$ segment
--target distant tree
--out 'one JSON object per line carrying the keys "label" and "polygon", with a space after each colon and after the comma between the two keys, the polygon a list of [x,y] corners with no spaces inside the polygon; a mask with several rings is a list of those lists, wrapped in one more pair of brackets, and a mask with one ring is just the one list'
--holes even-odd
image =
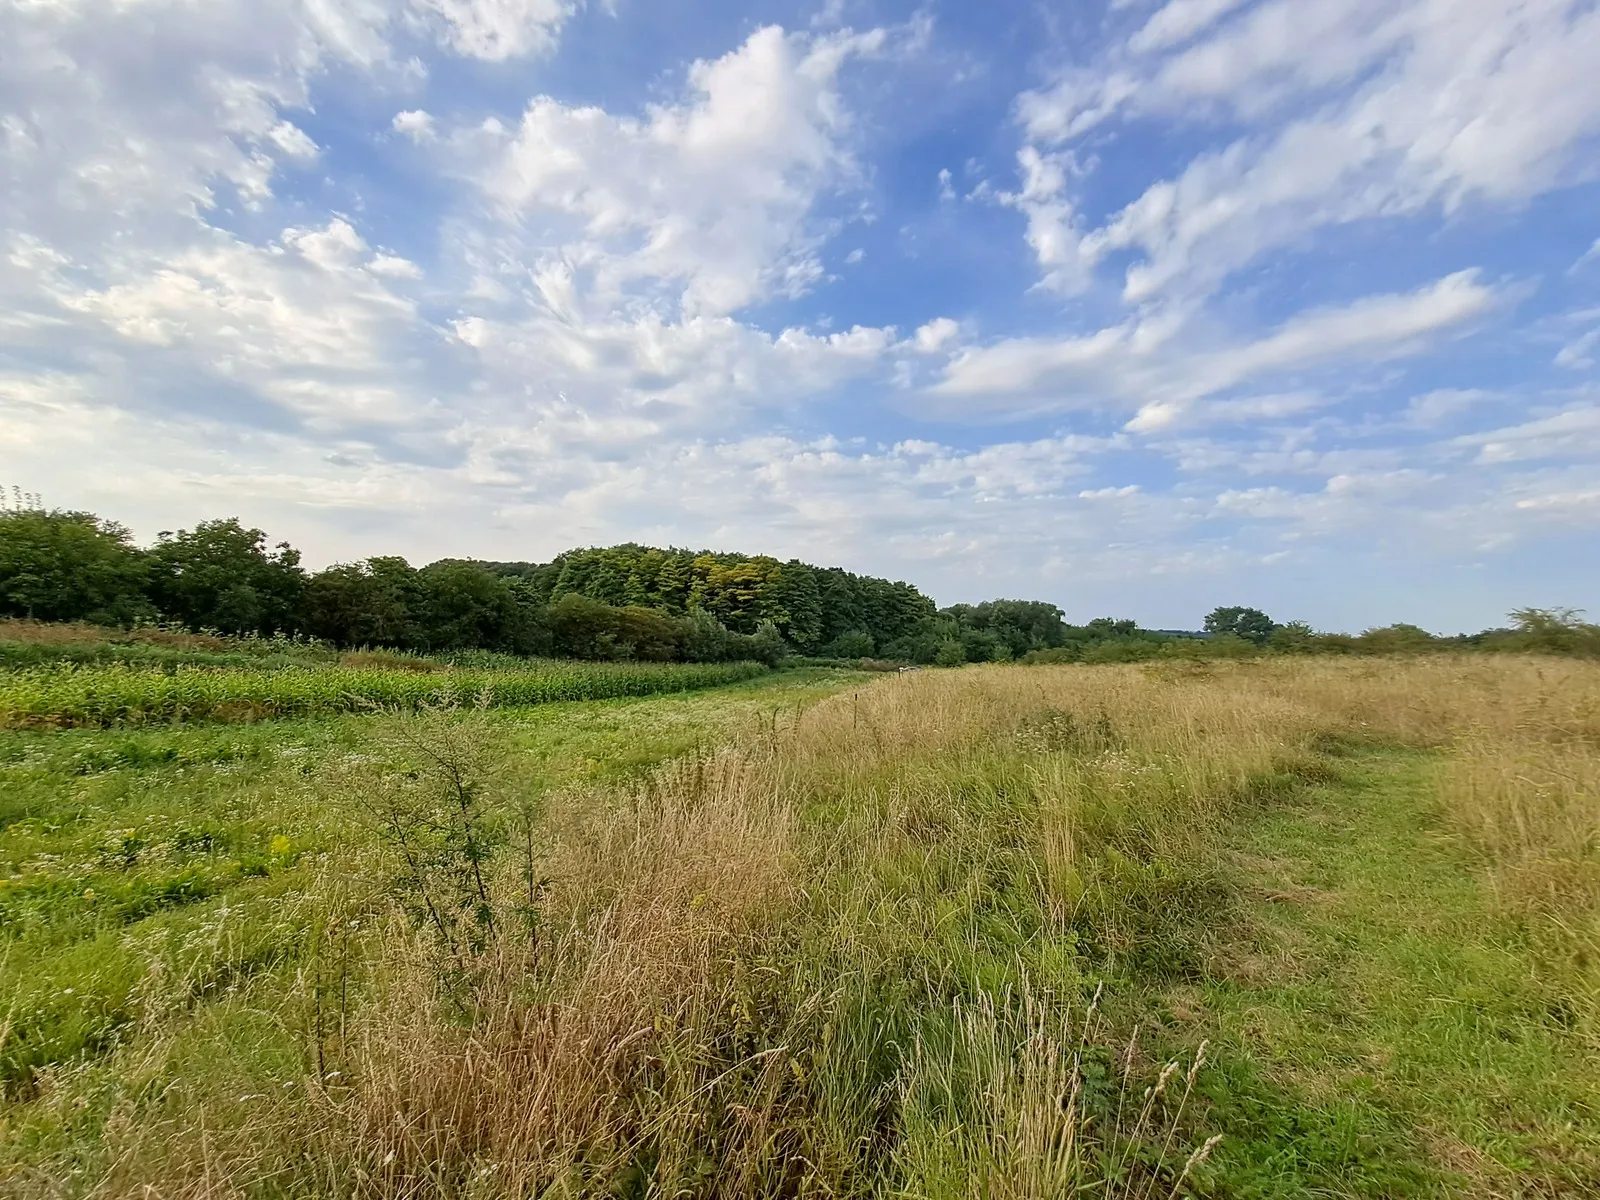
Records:
{"label": "distant tree", "polygon": [[1431,633],[1413,624],[1399,623],[1390,626],[1368,629],[1354,639],[1354,648],[1360,653],[1414,653],[1437,648],[1439,640]]}
{"label": "distant tree", "polygon": [[233,634],[253,633],[266,634],[294,629],[305,581],[298,552],[284,541],[269,548],[265,533],[231,518],[202,522],[190,530],[160,534],[156,545],[149,553],[152,598],[163,615],[194,628],[210,628]]}
{"label": "distant tree", "polygon": [[959,645],[959,639],[931,625],[912,634],[900,637],[879,645],[876,654],[892,661],[925,665],[934,664],[942,647],[947,641]]}
{"label": "distant tree", "polygon": [[828,657],[845,658],[860,658],[872,655],[874,648],[872,636],[863,630],[856,629],[842,632],[829,643],[822,647],[822,653]]}
{"label": "distant tree", "polygon": [[702,662],[714,662],[727,661],[731,656],[731,636],[726,627],[711,614],[700,608],[691,608],[682,620],[682,637],[683,655],[687,661]]}
{"label": "distant tree", "polygon": [[[970,605],[956,605],[940,610],[940,616],[955,622],[972,654],[974,644],[985,648],[983,662],[997,658],[996,646],[1005,646],[1008,657],[1017,657],[1034,650],[1047,649],[1063,645],[1067,632],[1062,612],[1057,606],[1045,602],[1001,599]],[[969,640],[972,634],[981,635],[975,641]]]}
{"label": "distant tree", "polygon": [[1593,657],[1600,657],[1600,626],[1583,620],[1583,610],[1568,608],[1543,609],[1522,607],[1509,614],[1514,629],[1499,639],[1501,647],[1528,652]]}
{"label": "distant tree", "polygon": [[302,596],[301,628],[315,636],[346,646],[358,645],[417,648],[423,640],[419,624],[422,592],[416,571],[401,557],[375,557],[363,563],[335,565],[309,576]]}
{"label": "distant tree", "polygon": [[122,526],[87,513],[43,509],[32,496],[0,511],[0,613],[46,620],[84,620],[123,625],[155,615],[145,593],[149,568],[144,554],[131,544],[129,532]]}
{"label": "distant tree", "polygon": [[991,629],[967,628],[960,630],[958,639],[962,645],[966,661],[976,663],[995,661],[1003,653],[1006,658],[1010,657],[1010,648]]}
{"label": "distant tree", "polygon": [[1267,614],[1258,609],[1239,606],[1219,606],[1206,616],[1204,626],[1206,632],[1214,634],[1233,634],[1257,645],[1265,645],[1276,625]]}
{"label": "distant tree", "polygon": [[776,623],[770,620],[763,620],[758,626],[755,633],[744,639],[743,656],[768,665],[776,665],[787,654],[788,649],[777,627]]}
{"label": "distant tree", "polygon": [[681,657],[685,631],[683,623],[658,610],[636,605],[628,605],[613,610],[611,618],[615,644],[620,658],[654,661],[673,661]]}
{"label": "distant tree", "polygon": [[935,665],[948,667],[963,665],[968,661],[966,648],[958,638],[950,637],[939,642],[933,660]]}
{"label": "distant tree", "polygon": [[553,600],[544,614],[551,633],[553,650],[559,656],[595,660],[609,660],[623,657],[613,607],[573,592]]}
{"label": "distant tree", "polygon": [[1291,621],[1275,627],[1268,640],[1268,645],[1274,650],[1284,653],[1311,653],[1317,650],[1317,637],[1310,625],[1302,621]]}
{"label": "distant tree", "polygon": [[774,621],[785,640],[801,653],[815,653],[821,644],[823,621],[821,592],[813,568],[795,559],[780,565],[769,575],[761,597],[761,607],[765,617]]}
{"label": "distant tree", "polygon": [[506,651],[521,651],[525,611],[505,579],[478,563],[448,559],[433,563],[417,571],[419,639],[427,650],[479,648]]}
{"label": "distant tree", "polygon": [[1136,622],[1130,619],[1117,619],[1102,617],[1091,620],[1084,628],[1095,638],[1127,638],[1136,636],[1141,632]]}

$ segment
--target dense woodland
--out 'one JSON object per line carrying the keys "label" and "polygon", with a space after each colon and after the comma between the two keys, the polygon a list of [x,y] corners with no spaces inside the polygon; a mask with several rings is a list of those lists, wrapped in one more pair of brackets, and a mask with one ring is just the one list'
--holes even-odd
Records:
{"label": "dense woodland", "polygon": [[991,661],[1129,661],[1185,655],[1399,652],[1455,647],[1600,654],[1600,630],[1571,610],[1520,610],[1509,628],[1445,638],[1404,623],[1352,635],[1316,632],[1302,622],[1277,623],[1255,607],[1220,607],[1207,616],[1203,633],[1144,630],[1132,621],[1101,617],[1076,626],[1051,602],[1003,599],[941,608],[911,584],[763,556],[626,545],[572,550],[547,563],[441,560],[416,569],[401,557],[379,556],[308,573],[296,549],[232,518],[204,521],[138,547],[124,526],[89,513],[46,509],[33,497],[15,496],[0,514],[0,615],[123,626],[163,623],[239,636],[308,636],[344,647],[386,647],[429,654],[474,649],[597,660],[716,661],[798,658],[947,665]]}

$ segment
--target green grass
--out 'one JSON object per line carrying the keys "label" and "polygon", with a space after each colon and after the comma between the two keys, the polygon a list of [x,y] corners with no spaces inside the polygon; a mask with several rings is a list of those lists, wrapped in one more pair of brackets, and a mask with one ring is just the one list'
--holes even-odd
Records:
{"label": "green grass", "polygon": [[[1600,1068],[1580,1003],[1585,976],[1555,973],[1537,919],[1491,891],[1492,864],[1468,845],[1442,782],[1449,743],[1414,733],[1408,750],[1372,702],[1317,708],[1291,666],[1195,673],[991,668],[889,677],[810,670],[771,673],[717,690],[383,718],[333,712],[261,723],[0,731],[0,1084],[0,1195],[233,1194],[287,1196],[654,1194],[912,1197],[1580,1197],[1600,1194]],[[500,922],[477,979],[500,982],[457,1008],[459,979],[396,919],[393,866],[370,819],[369,793],[450,800],[448,770],[431,792],[406,731],[479,740],[493,809],[526,818],[550,892],[521,911],[520,845],[499,844]],[[1320,667],[1312,682],[1368,686],[1383,674]],[[1179,1062],[1173,1086],[1141,1116],[1142,1087]],[[1215,1133],[1223,1141],[1188,1175],[1187,1156]],[[1209,1064],[1185,1081],[1204,1042]]]}
{"label": "green grass", "polygon": [[526,660],[513,669],[464,669],[434,674],[402,669],[331,666],[262,668],[208,668],[183,665],[170,670],[125,664],[59,664],[0,673],[0,728],[106,727],[160,722],[210,720],[239,721],[357,711],[378,706],[414,708],[452,703],[512,706],[651,694],[716,686],[753,678],[767,669],[756,663],[695,664],[601,663]]}
{"label": "green grass", "polygon": [[1436,763],[1415,751],[1367,751],[1341,761],[1336,779],[1232,823],[1227,837],[1245,900],[1244,924],[1221,944],[1203,980],[1160,993],[1156,1008],[1172,1046],[1213,1039],[1215,1068],[1206,1078],[1204,1122],[1226,1135],[1208,1173],[1215,1194],[1240,1197],[1600,1195],[1600,1072],[1595,1051],[1572,1029],[1560,984],[1534,970],[1524,927],[1495,904],[1473,859],[1436,822]]}
{"label": "green grass", "polygon": [[[312,907],[310,884],[362,849],[351,830],[351,813],[327,802],[329,771],[386,749],[371,743],[372,717],[344,715],[253,724],[135,729],[0,732],[0,992],[7,1004],[0,1012],[0,1082],[16,1090],[42,1069],[100,1052],[159,1010],[223,993],[262,973],[294,966],[320,916]],[[529,802],[564,789],[616,781],[735,734],[758,735],[798,708],[860,677],[817,671],[766,675],[721,690],[500,709],[480,714],[515,773],[520,797]]]}

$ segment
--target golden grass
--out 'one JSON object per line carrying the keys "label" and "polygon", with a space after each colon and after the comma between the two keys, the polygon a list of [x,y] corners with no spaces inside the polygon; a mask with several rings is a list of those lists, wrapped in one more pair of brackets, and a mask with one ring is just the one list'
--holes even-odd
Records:
{"label": "golden grass", "polygon": [[0,640],[55,646],[95,645],[108,642],[145,644],[187,650],[226,651],[234,644],[224,637],[146,626],[130,631],[115,630],[102,626],[77,622],[50,622],[19,618],[0,618]]}
{"label": "golden grass", "polygon": [[1228,901],[1214,850],[1218,826],[1321,771],[1340,742],[1396,743],[1441,751],[1439,814],[1481,857],[1494,884],[1578,962],[1599,910],[1600,668],[1541,658],[1257,661],[1228,664],[1034,668],[991,666],[889,677],[771,722],[735,745],[673,766],[620,793],[565,796],[545,807],[534,862],[507,856],[491,884],[506,912],[532,890],[536,931],[505,921],[473,965],[468,1006],[441,981],[425,935],[391,923],[364,1002],[341,1031],[327,1073],[280,1092],[220,1138],[191,1115],[131,1156],[96,1195],[221,1196],[248,1192],[380,1196],[581,1196],[616,1190],[666,1196],[1058,1195],[1095,1177],[1133,1141],[1146,1142],[1141,1169],[1100,1194],[1168,1196],[1208,1154],[1203,1136],[1180,1132],[1182,1099],[1156,1097],[1089,1113],[1080,1086],[1085,1055],[1123,1065],[1123,1085],[1140,1094],[1133,1055],[1088,1034],[1090,975],[1120,962],[1178,972]]}

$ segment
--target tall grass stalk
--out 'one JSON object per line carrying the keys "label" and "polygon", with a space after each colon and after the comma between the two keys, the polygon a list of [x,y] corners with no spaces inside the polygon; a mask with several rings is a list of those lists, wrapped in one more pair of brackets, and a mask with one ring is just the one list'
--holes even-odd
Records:
{"label": "tall grass stalk", "polygon": [[[546,797],[532,835],[481,863],[491,911],[536,910],[529,921],[497,920],[453,951],[471,957],[471,1004],[438,967],[437,937],[397,902],[361,975],[361,997],[305,1073],[257,1090],[267,1099],[227,1107],[222,1129],[202,1098],[159,1111],[164,1136],[128,1139],[103,1194],[348,1196],[515,1196],[1164,1197],[1203,1191],[1214,1139],[1193,1099],[1205,1056],[1163,1065],[1099,1013],[1102,980],[1163,983],[1199,977],[1212,933],[1228,924],[1241,882],[1218,853],[1222,827],[1337,769],[1338,750],[1361,742],[1439,751],[1439,816],[1540,930],[1592,928],[1600,674],[1592,665],[1507,660],[1285,661],[1090,668],[983,668],[882,678],[623,788]],[[380,762],[329,784],[331,804],[408,791],[418,813],[448,808],[449,786]],[[426,713],[404,716],[406,736],[435,747]],[[1591,968],[1569,953],[1564,986],[1578,995]],[[148,1132],[152,1109],[133,1105],[117,1119]]]}

